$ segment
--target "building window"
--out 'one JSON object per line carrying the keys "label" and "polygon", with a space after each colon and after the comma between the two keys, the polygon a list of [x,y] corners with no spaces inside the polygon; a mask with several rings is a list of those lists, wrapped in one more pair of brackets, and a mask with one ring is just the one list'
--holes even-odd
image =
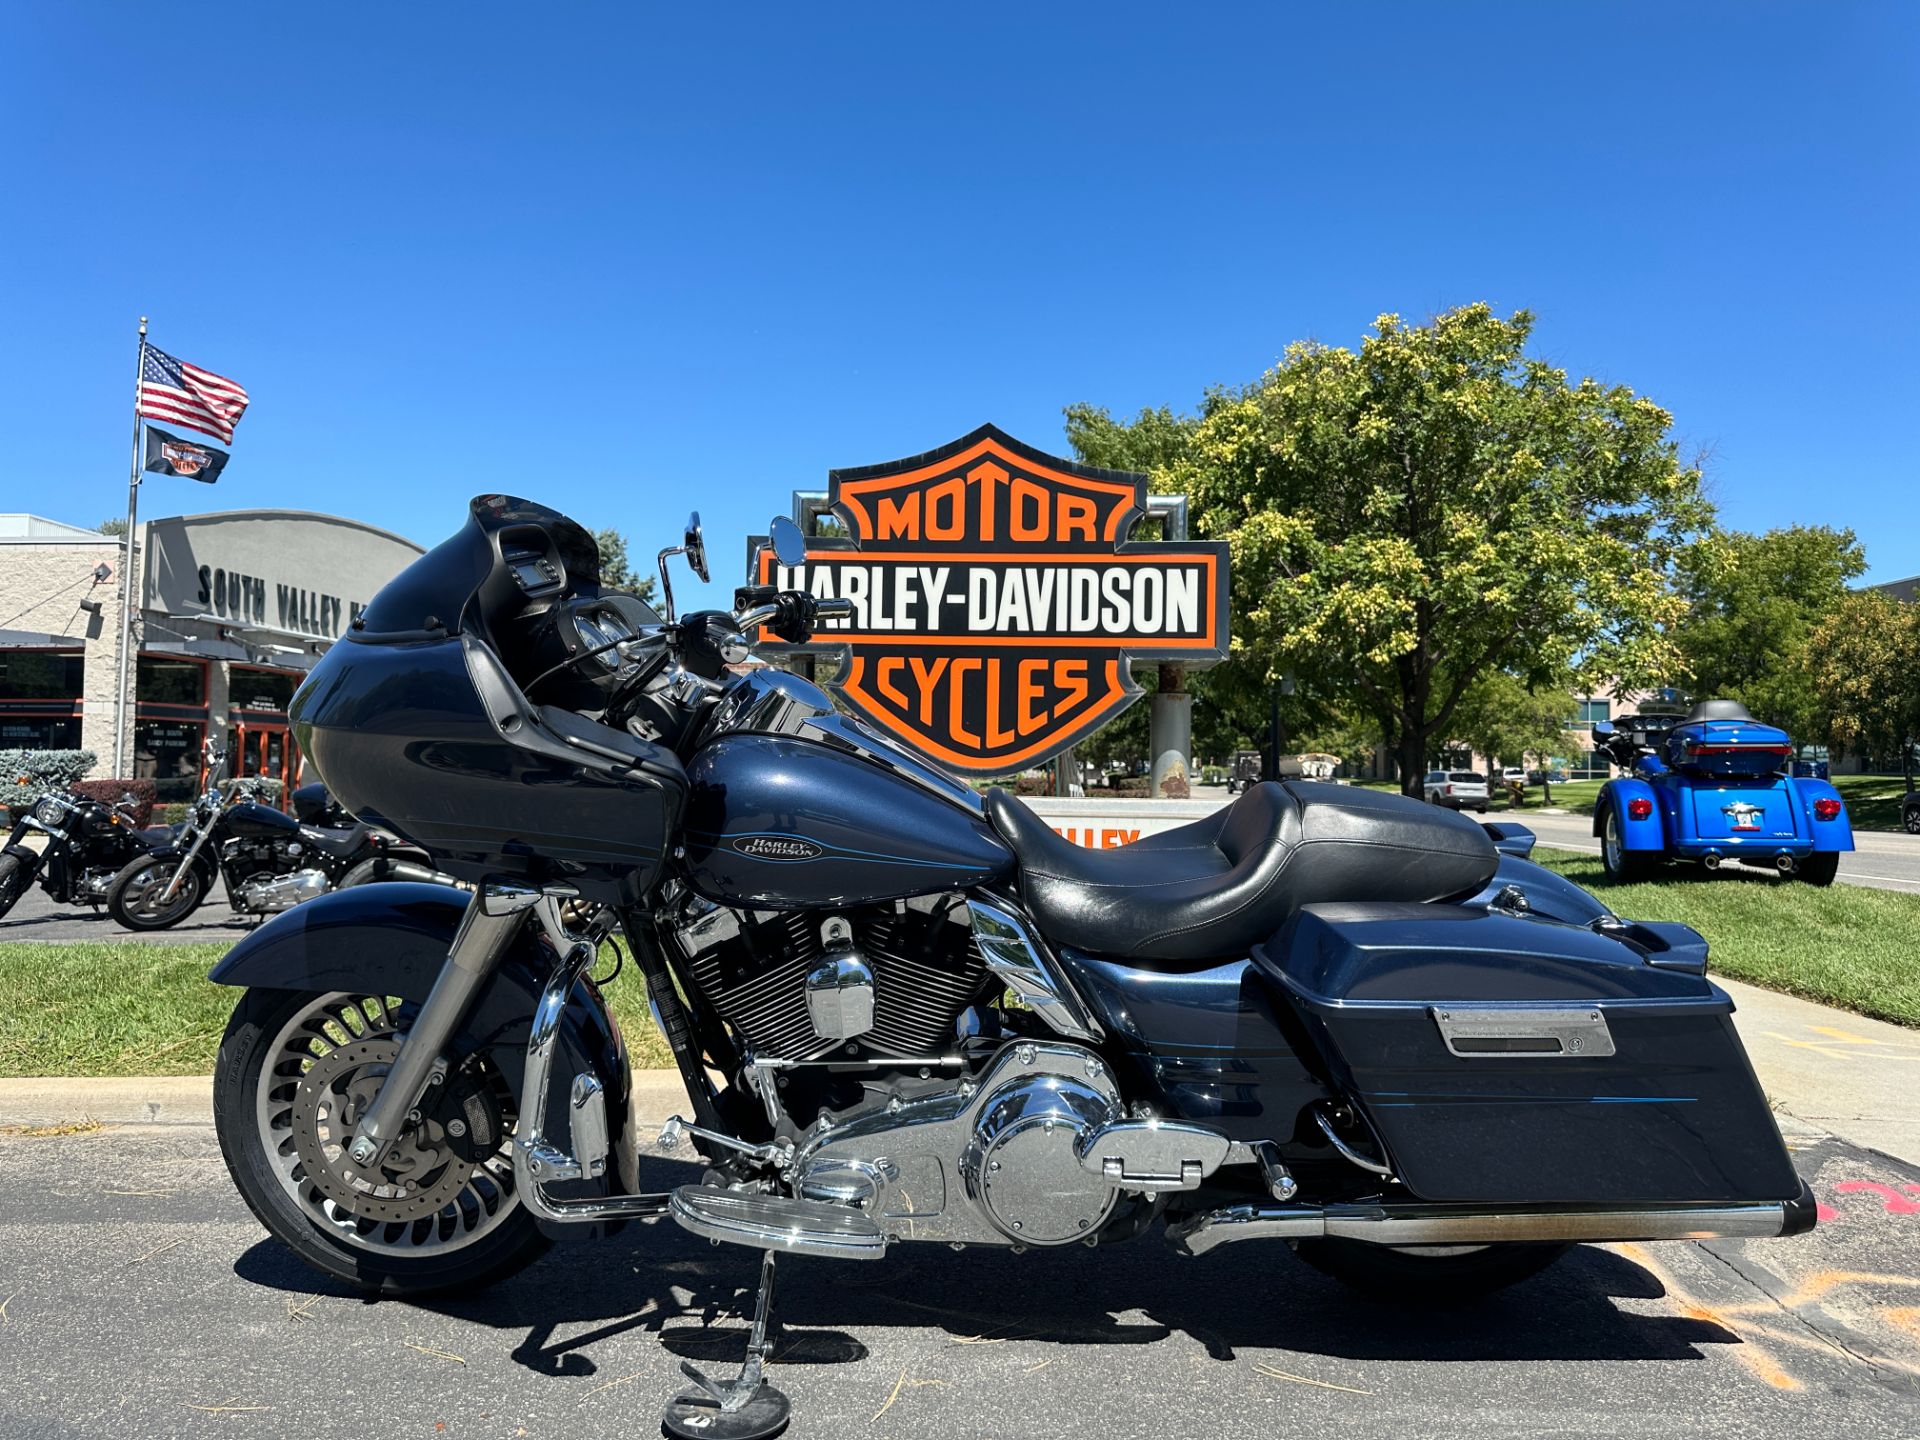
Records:
{"label": "building window", "polygon": [[1578,723],[1586,725],[1610,720],[1610,701],[1602,699],[1588,699],[1580,702]]}
{"label": "building window", "polygon": [[0,710],[0,749],[80,749],[81,721],[77,718],[29,717],[9,715]]}
{"label": "building window", "polygon": [[143,655],[136,660],[136,692],[139,704],[155,703],[201,705],[206,703],[206,668],[204,662]]}
{"label": "building window", "polygon": [[22,650],[0,650],[0,699],[11,701],[41,699],[71,702],[81,697],[83,689],[83,660],[80,653]]}
{"label": "building window", "polygon": [[298,674],[233,666],[229,672],[229,710],[236,715],[245,710],[285,711],[301,678]]}
{"label": "building window", "polygon": [[192,800],[198,789],[205,726],[196,722],[144,719],[135,722],[133,764],[134,778],[146,778],[155,781],[157,798],[164,804]]}

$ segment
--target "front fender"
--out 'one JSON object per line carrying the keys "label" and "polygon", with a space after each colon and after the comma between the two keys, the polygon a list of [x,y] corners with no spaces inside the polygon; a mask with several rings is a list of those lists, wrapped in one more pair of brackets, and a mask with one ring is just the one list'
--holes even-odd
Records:
{"label": "front fender", "polygon": [[[217,841],[210,840],[194,861],[194,868],[202,874],[205,890],[209,892],[219,876],[218,864],[214,856]],[[181,843],[176,840],[172,843],[163,843],[144,853],[134,857],[134,861],[143,861],[154,858],[182,861],[192,848],[190,843]]]}
{"label": "front fender", "polygon": [[[1651,784],[1636,778],[1616,778],[1603,786],[1594,809],[1593,833],[1596,838],[1602,835],[1605,820],[1610,808],[1618,818],[1620,841],[1627,851],[1665,851],[1666,845],[1659,797]],[[1629,812],[1629,803],[1636,799],[1645,799],[1651,807],[1645,819],[1633,819]]]}
{"label": "front fender", "polygon": [[[1810,777],[1790,777],[1783,782],[1795,793],[1797,803],[1813,840],[1813,852],[1842,852],[1855,850],[1849,813],[1836,787],[1827,781]],[[1815,801],[1828,798],[1840,805],[1838,816],[1830,820],[1819,820],[1814,813]]]}
{"label": "front fender", "polygon": [[[210,972],[209,979],[221,985],[319,992],[344,991],[424,1002],[443,964],[470,898],[465,892],[432,883],[389,882],[331,892],[283,912],[236,944]],[[629,1062],[622,1037],[596,986],[584,979],[573,988],[557,1042],[544,1131],[553,1137],[570,1135],[567,1101],[572,1076],[592,1072],[606,1091],[608,1130],[616,1148],[606,1177],[550,1187],[559,1198],[638,1192],[638,1164]],[[525,926],[491,982],[477,998],[461,1034],[466,1049],[487,1054],[521,1102],[529,1025],[543,987],[558,957],[535,927]],[[598,1227],[566,1224],[553,1233],[576,1238]]]}

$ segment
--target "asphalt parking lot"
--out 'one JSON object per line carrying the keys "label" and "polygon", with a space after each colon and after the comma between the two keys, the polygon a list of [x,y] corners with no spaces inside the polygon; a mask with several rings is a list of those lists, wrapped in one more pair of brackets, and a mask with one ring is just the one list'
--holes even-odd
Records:
{"label": "asphalt parking lot", "polygon": [[[771,1376],[793,1398],[793,1436],[1277,1436],[1333,1430],[1351,1436],[1540,1435],[1912,1437],[1920,1427],[1920,1170],[1809,1131],[1793,1142],[1828,1216],[1814,1235],[1792,1240],[1583,1248],[1535,1280],[1468,1309],[1423,1312],[1366,1300],[1309,1270],[1277,1246],[1227,1247],[1199,1260],[1176,1257],[1154,1236],[1124,1246],[1027,1254],[907,1248],[874,1265],[795,1259],[782,1265],[781,1338]],[[188,1126],[0,1139],[0,1431],[10,1436],[652,1436],[683,1357],[717,1368],[739,1357],[755,1268],[752,1252],[711,1247],[662,1222],[605,1242],[564,1247],[492,1292],[427,1306],[365,1301],[308,1271],[261,1231],[227,1183],[210,1128]],[[687,1167],[655,1159],[648,1184],[676,1184]]]}
{"label": "asphalt parking lot", "polygon": [[131,939],[164,943],[211,943],[237,940],[262,921],[260,917],[238,915],[227,906],[221,890],[178,925],[166,930],[136,933],[121,928],[103,908],[56,904],[35,884],[0,921],[0,943],[15,941],[119,941]]}

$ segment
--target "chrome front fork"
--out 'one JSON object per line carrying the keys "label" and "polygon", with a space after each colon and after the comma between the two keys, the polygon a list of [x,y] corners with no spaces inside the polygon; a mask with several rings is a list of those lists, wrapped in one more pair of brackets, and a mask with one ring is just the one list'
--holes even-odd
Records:
{"label": "chrome front fork", "polygon": [[161,904],[170,903],[175,897],[184,877],[192,868],[198,856],[217,826],[219,818],[216,814],[213,820],[199,830],[187,852],[170,877],[160,899]]}
{"label": "chrome front fork", "polygon": [[553,1056],[568,998],[597,955],[601,929],[576,935],[562,919],[562,909],[575,895],[493,884],[482,889],[469,904],[441,972],[405,1038],[386,1080],[362,1119],[347,1153],[355,1166],[375,1169],[407,1126],[418,1121],[420,1102],[447,1074],[446,1053],[478,994],[492,978],[531,911],[562,958],[543,990],[532,1021],[520,1098],[520,1118],[514,1143],[516,1187],[530,1210],[542,1220],[576,1222],[653,1216],[666,1212],[667,1195],[628,1195],[567,1200],[548,1197],[547,1184],[603,1175],[610,1149],[603,1084],[590,1072],[574,1077],[569,1092],[570,1152],[551,1142],[544,1133]]}

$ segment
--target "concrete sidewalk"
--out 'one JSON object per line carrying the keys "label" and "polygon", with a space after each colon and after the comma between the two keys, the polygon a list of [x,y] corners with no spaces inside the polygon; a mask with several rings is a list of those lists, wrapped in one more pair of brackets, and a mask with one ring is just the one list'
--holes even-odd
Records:
{"label": "concrete sidewalk", "polygon": [[1736,1025],[1769,1098],[1779,1109],[1858,1145],[1915,1164],[1920,1164],[1920,1032],[1716,976],[1736,1004]]}

